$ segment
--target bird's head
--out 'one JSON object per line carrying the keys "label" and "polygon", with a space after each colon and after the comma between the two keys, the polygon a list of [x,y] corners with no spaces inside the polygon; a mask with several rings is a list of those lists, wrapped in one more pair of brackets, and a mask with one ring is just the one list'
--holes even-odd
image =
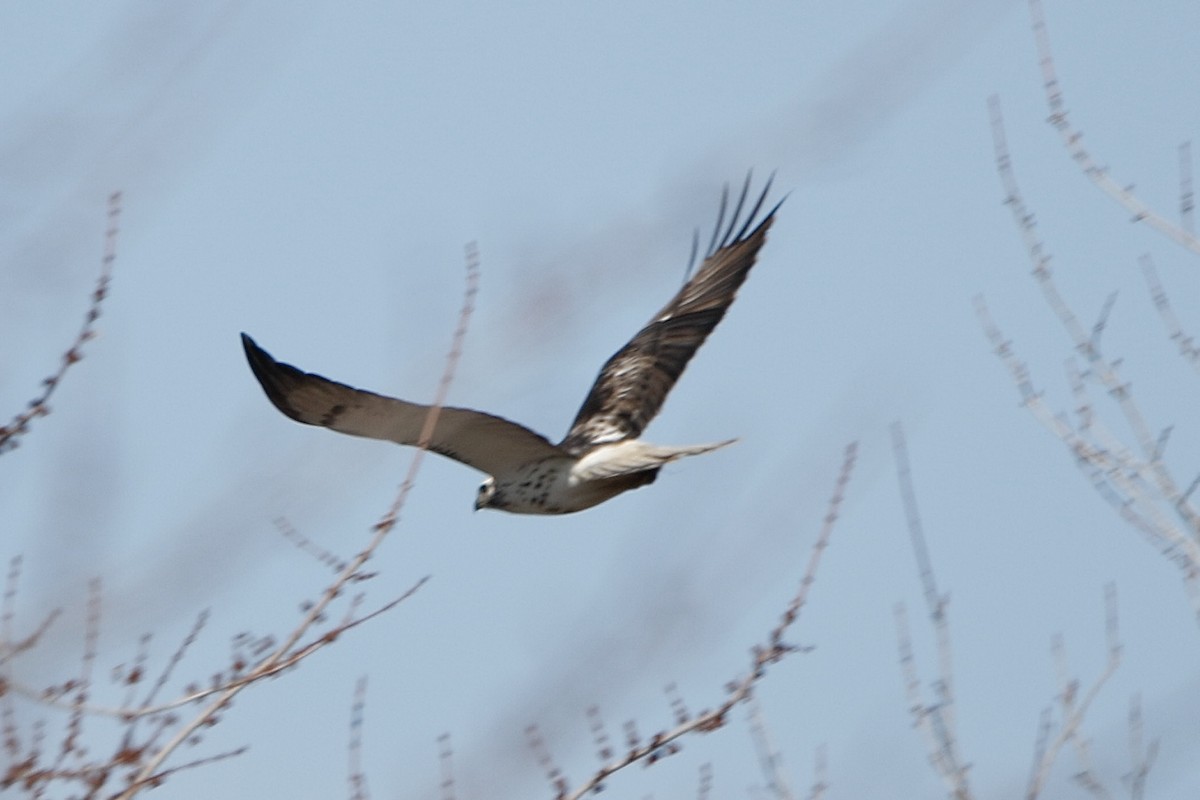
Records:
{"label": "bird's head", "polygon": [[498,507],[495,479],[490,476],[483,481],[479,487],[474,507],[476,511],[484,508],[493,507]]}

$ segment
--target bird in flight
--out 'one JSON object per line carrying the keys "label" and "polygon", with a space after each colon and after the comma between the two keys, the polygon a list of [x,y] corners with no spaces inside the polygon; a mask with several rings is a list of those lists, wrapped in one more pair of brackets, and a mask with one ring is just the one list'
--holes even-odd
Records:
{"label": "bird in flight", "polygon": [[[723,190],[718,218],[701,266],[651,321],[605,363],[564,439],[556,445],[523,425],[475,409],[443,407],[428,448],[487,474],[476,495],[475,509],[489,508],[524,514],[567,514],[587,509],[628,490],[652,483],[663,465],[684,457],[709,452],[736,440],[689,446],[659,446],[637,438],[655,416],[692,356],[723,317],[755,261],[782,200],[755,223],[770,188],[770,179],[745,217],[741,218],[750,185],[748,176],[727,222],[729,187]],[[243,332],[242,341],[250,367],[271,402],[285,415],[301,423],[323,426],[345,434],[416,445],[430,407],[357,389],[277,361]],[[694,240],[692,265],[698,248]]]}

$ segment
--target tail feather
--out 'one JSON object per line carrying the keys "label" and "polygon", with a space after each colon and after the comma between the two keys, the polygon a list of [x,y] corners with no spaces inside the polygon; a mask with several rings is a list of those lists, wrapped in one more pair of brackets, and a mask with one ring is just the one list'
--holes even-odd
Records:
{"label": "tail feather", "polygon": [[684,446],[668,446],[656,445],[636,440],[626,440],[615,444],[598,447],[583,457],[572,469],[571,476],[575,481],[588,481],[604,479],[654,469],[684,457],[703,454],[734,443],[736,438],[715,443]]}

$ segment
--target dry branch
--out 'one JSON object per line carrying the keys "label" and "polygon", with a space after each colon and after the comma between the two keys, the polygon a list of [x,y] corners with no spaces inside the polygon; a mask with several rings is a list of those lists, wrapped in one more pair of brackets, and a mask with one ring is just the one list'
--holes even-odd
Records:
{"label": "dry branch", "polygon": [[50,413],[49,401],[70,367],[82,359],[83,345],[95,336],[94,325],[100,314],[101,306],[107,294],[115,260],[119,217],[121,209],[121,194],[115,191],[108,199],[108,222],[100,275],[94,289],[80,330],[62,357],[58,369],[51,375],[43,380],[41,392],[28,403],[25,410],[15,415],[10,422],[0,427],[0,454],[16,447],[21,436],[27,433],[33,420]]}
{"label": "dry branch", "polygon": [[1139,259],[1155,307],[1166,328],[1169,337],[1177,346],[1180,353],[1194,369],[1200,372],[1200,349],[1191,335],[1187,334],[1171,305],[1166,291],[1159,277],[1152,258],[1147,254]]}
{"label": "dry branch", "polygon": [[[949,624],[946,612],[948,598],[938,593],[919,518],[903,432],[898,424],[893,426],[893,442],[901,491],[922,586],[936,638],[939,667],[937,678],[932,684],[934,702],[925,701],[913,651],[905,607],[898,603],[896,614],[901,666],[914,725],[925,741],[930,762],[955,800],[974,800],[968,779],[969,766],[960,753],[955,719]],[[1109,800],[1111,795],[1098,776],[1091,759],[1090,744],[1081,732],[1082,724],[1096,697],[1119,666],[1121,653],[1117,617],[1116,588],[1110,584],[1105,590],[1107,661],[1104,671],[1087,690],[1081,692],[1080,683],[1068,670],[1062,636],[1055,636],[1052,646],[1061,689],[1057,697],[1061,720],[1056,729],[1052,707],[1043,710],[1035,739],[1033,764],[1024,800],[1038,800],[1064,746],[1072,744],[1079,767],[1073,779],[1098,800]],[[1134,797],[1138,797],[1154,754],[1146,755],[1140,746],[1140,715],[1136,726],[1130,721],[1134,767],[1130,784],[1138,786]]]}
{"label": "dry branch", "polygon": [[353,702],[351,709],[350,732],[348,755],[348,778],[351,800],[370,800],[363,763],[362,752],[362,736],[366,698],[367,678],[363,675],[356,683]]}
{"label": "dry branch", "polygon": [[[86,797],[131,798],[145,789],[156,787],[173,773],[236,755],[239,749],[167,767],[166,763],[182,746],[199,743],[202,731],[218,723],[241,690],[293,667],[350,630],[397,606],[424,584],[423,578],[406,592],[368,613],[361,612],[362,593],[349,598],[339,622],[326,624],[329,607],[354,585],[372,576],[362,569],[397,522],[404,502],[411,489],[458,362],[478,287],[478,255],[473,245],[467,249],[467,274],[463,305],[443,373],[416,452],[393,502],[371,531],[367,547],[345,563],[329,585],[303,607],[303,616],[292,631],[280,639],[243,634],[235,637],[230,667],[213,675],[206,686],[188,686],[180,697],[165,701],[156,700],[203,629],[208,613],[203,612],[139,703],[134,688],[148,681],[146,664],[149,637],[143,637],[131,665],[116,668],[112,679],[123,686],[126,696],[124,707],[102,707],[91,702],[92,675],[97,657],[100,614],[98,585],[90,594],[82,675],[58,686],[35,690],[12,677],[14,657],[34,646],[54,615],[23,640],[14,633],[14,610],[19,560],[13,562],[0,606],[0,731],[9,766],[0,773],[0,787],[21,786],[34,796],[42,796],[50,782],[83,784]],[[46,707],[66,710],[68,717],[62,746],[54,753],[45,752],[45,723],[34,722],[32,736],[22,737],[12,706],[14,697],[24,697]],[[107,756],[86,756],[81,744],[84,722],[95,715],[114,719],[125,729],[116,752]],[[355,765],[360,746],[355,739],[351,748],[351,784],[356,797],[366,798],[365,779]],[[202,704],[190,718],[182,718],[181,710]],[[355,713],[361,721],[361,686]],[[93,307],[84,332],[97,315]],[[115,781],[120,789],[106,788]],[[98,290],[95,303],[104,296]]]}
{"label": "dry branch", "polygon": [[640,762],[652,763],[673,748],[676,740],[690,733],[707,733],[723,727],[731,710],[739,703],[748,698],[756,684],[764,677],[768,666],[779,661],[799,648],[784,642],[783,636],[796,621],[807,600],[808,593],[815,580],[821,557],[828,545],[856,459],[857,443],[852,443],[846,449],[833,494],[798,591],[765,641],[752,649],[753,656],[748,674],[730,683],[724,701],[714,709],[702,712],[668,730],[660,731],[644,742],[635,733],[627,730],[629,749],[624,756],[603,766],[582,784],[570,791],[557,769],[551,775],[551,782],[556,791],[556,800],[578,800],[599,787],[614,773]]}
{"label": "dry branch", "polygon": [[969,764],[964,761],[959,749],[956,721],[951,639],[947,612],[949,598],[939,592],[918,509],[904,434],[900,423],[893,423],[891,430],[898,478],[908,529],[929,618],[935,632],[938,663],[937,679],[932,683],[934,701],[926,703],[913,650],[905,606],[899,603],[895,608],[900,663],[913,724],[924,740],[930,761],[955,800],[969,800],[973,797],[968,780]]}
{"label": "dry branch", "polygon": [[752,698],[749,702],[749,709],[747,715],[751,735],[762,774],[766,782],[767,795],[777,800],[794,800],[795,796],[782,769],[782,755],[775,747],[769,734],[760,704]]}
{"label": "dry branch", "polygon": [[1135,694],[1131,700],[1129,716],[1131,771],[1123,778],[1128,788],[1131,800],[1141,800],[1144,796],[1145,782],[1156,758],[1159,744],[1157,739],[1152,740],[1147,748],[1144,744],[1144,727],[1140,696]]}
{"label": "dry branch", "polygon": [[1076,781],[1094,796],[1100,798],[1109,798],[1110,794],[1097,777],[1091,760],[1089,742],[1081,735],[1080,728],[1092,703],[1119,666],[1121,655],[1117,617],[1116,588],[1110,584],[1105,590],[1106,630],[1108,657],[1105,668],[1093,684],[1081,696],[1079,681],[1072,676],[1066,664],[1065,648],[1061,636],[1055,636],[1051,648],[1058,670],[1060,689],[1058,698],[1062,719],[1057,733],[1052,736],[1052,709],[1046,708],[1040,725],[1033,768],[1025,796],[1027,800],[1036,800],[1040,795],[1062,748],[1069,743],[1074,746],[1080,769],[1075,775]]}
{"label": "dry branch", "polygon": [[1176,225],[1137,197],[1130,186],[1121,184],[1113,180],[1107,168],[1100,165],[1084,145],[1083,136],[1070,122],[1063,92],[1056,70],[1041,0],[1029,0],[1029,7],[1043,81],[1043,86],[1050,114],[1048,120],[1059,133],[1071,158],[1094,184],[1128,210],[1135,222],[1143,221],[1165,236],[1196,254],[1200,254],[1200,241],[1187,227],[1190,223],[1190,172],[1185,172],[1182,206],[1184,225]]}
{"label": "dry branch", "polygon": [[245,677],[220,689],[213,700],[187,723],[183,724],[172,738],[139,770],[126,791],[119,796],[120,800],[131,798],[142,788],[156,781],[159,768],[174,751],[198,730],[216,718],[244,688],[289,667],[336,640],[342,632],[392,608],[419,588],[424,579],[406,593],[372,613],[341,624],[305,645],[299,643],[318,622],[327,608],[359,577],[361,568],[369,560],[398,521],[400,512],[414,483],[448,392],[462,349],[478,288],[479,261],[477,248],[472,244],[467,247],[467,284],[457,326],[435,398],[426,417],[425,424],[409,467],[392,504],[383,516],[372,528],[373,534],[367,546],[355,556],[321,594],[302,620],[280,645],[251,669]]}
{"label": "dry branch", "polygon": [[[1027,367],[1014,353],[980,298],[975,303],[984,330],[996,353],[1009,370],[1027,410],[1066,447],[1099,494],[1126,520],[1180,569],[1197,617],[1200,621],[1200,516],[1190,502],[1191,489],[1182,490],[1163,458],[1169,427],[1156,434],[1143,417],[1130,385],[1119,376],[1117,364],[1106,357],[1099,346],[1107,311],[1090,331],[1084,326],[1058,290],[1051,267],[1051,258],[1037,232],[1034,216],[1028,211],[1018,187],[1004,133],[1003,120],[997,99],[991,98],[990,104],[997,169],[1005,190],[1005,198],[1025,244],[1034,276],[1047,304],[1069,336],[1084,369],[1073,371],[1072,384],[1076,399],[1076,425],[1066,416],[1049,411],[1042,394],[1035,389]],[[1132,433],[1133,445],[1127,445],[1100,423],[1086,391],[1085,379],[1099,384],[1115,404]]]}

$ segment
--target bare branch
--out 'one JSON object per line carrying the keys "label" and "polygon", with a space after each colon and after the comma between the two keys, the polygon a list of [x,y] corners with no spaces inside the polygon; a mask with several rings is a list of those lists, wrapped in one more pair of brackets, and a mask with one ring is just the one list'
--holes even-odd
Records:
{"label": "bare branch", "polygon": [[[1163,460],[1164,437],[1147,424],[1135,400],[1130,384],[1119,377],[1116,363],[1105,358],[1098,345],[1098,338],[1081,324],[1059,292],[1050,267],[1050,257],[1037,233],[1033,215],[1027,211],[1018,187],[1007,146],[999,104],[993,96],[990,105],[997,169],[1005,189],[1005,198],[1024,241],[1033,272],[1047,304],[1067,332],[1086,367],[1086,375],[1098,382],[1117,406],[1133,434],[1134,448],[1127,447],[1097,424],[1088,404],[1080,401],[1081,426],[1074,429],[1066,419],[1049,411],[1039,393],[1035,391],[1026,366],[1016,358],[980,298],[976,304],[983,327],[998,356],[1008,367],[1026,408],[1057,438],[1065,444],[1100,495],[1181,569],[1198,621],[1200,618],[1200,516],[1190,502],[1190,490],[1183,492]],[[1076,389],[1076,397],[1083,397],[1081,373]]]}
{"label": "bare branch", "polygon": [[1192,173],[1191,142],[1186,140],[1179,147],[1180,191],[1180,221],[1182,228],[1190,234],[1195,235],[1194,218],[1195,202]]}
{"label": "bare branch", "polygon": [[141,704],[141,709],[150,709],[154,699],[167,683],[187,652],[196,641],[207,622],[209,614],[208,610],[204,609],[197,615],[196,619],[188,633],[181,641],[179,645],[172,654],[167,664],[161,672]]}
{"label": "bare branch", "polygon": [[301,621],[282,643],[240,678],[219,688],[214,699],[189,721],[180,726],[172,738],[141,766],[125,791],[118,796],[120,800],[127,800],[151,784],[162,763],[201,728],[211,724],[220,712],[229,707],[235,697],[247,686],[286,669],[337,638],[342,632],[395,606],[423,584],[424,579],[402,596],[364,617],[345,622],[305,645],[300,643],[334,600],[342,595],[348,585],[361,577],[360,571],[399,520],[399,515],[422,462],[460,357],[478,286],[479,262],[477,247],[472,243],[466,248],[467,281],[463,304],[434,402],[428,412],[422,433],[407,473],[390,508],[372,528],[372,536],[367,546],[357,554],[320,595]]}
{"label": "bare branch", "polygon": [[1156,758],[1159,744],[1158,739],[1152,740],[1148,748],[1143,745],[1144,728],[1140,695],[1135,694],[1131,699],[1129,715],[1131,770],[1123,779],[1129,789],[1131,800],[1143,800],[1146,780]]}
{"label": "bare branch", "polygon": [[0,427],[0,454],[17,446],[19,438],[27,432],[33,420],[50,412],[49,402],[69,368],[83,358],[83,345],[95,336],[94,324],[99,317],[101,305],[107,294],[115,260],[119,217],[121,209],[121,194],[115,191],[108,199],[108,221],[101,270],[80,330],[62,357],[57,371],[42,381],[42,392],[27,404],[26,410],[16,414],[10,422]]}
{"label": "bare branch", "polygon": [[587,714],[590,729],[592,734],[597,756],[601,763],[605,763],[613,757],[614,753],[599,707],[594,705],[588,707]]}
{"label": "bare branch", "polygon": [[442,777],[440,788],[441,792],[440,796],[441,800],[455,800],[454,782],[453,755],[450,735],[446,733],[438,736],[439,756]]}
{"label": "bare branch", "polygon": [[895,608],[901,666],[914,725],[925,739],[931,762],[954,797],[964,799],[972,797],[968,779],[969,765],[964,762],[958,750],[952,653],[947,607],[950,599],[939,593],[919,514],[903,429],[898,422],[892,424],[893,451],[897,466],[897,474],[909,532],[927,609],[937,640],[938,678],[933,684],[935,699],[931,704],[925,702],[913,652],[905,608],[902,603]]}
{"label": "bare branch", "polygon": [[697,792],[697,800],[706,800],[710,797],[712,785],[712,766],[710,762],[706,762],[700,766],[699,775],[699,782]]}
{"label": "bare branch", "polygon": [[823,800],[829,787],[827,772],[827,754],[825,745],[821,745],[816,748],[814,756],[814,781],[806,800]]}
{"label": "bare branch", "polygon": [[[1129,523],[1182,570],[1185,583],[1191,593],[1200,578],[1197,568],[1200,563],[1200,545],[1163,513],[1156,502],[1157,495],[1152,484],[1145,479],[1146,466],[1124,447],[1101,447],[1046,406],[1043,395],[1034,389],[1027,366],[1014,355],[1011,345],[996,325],[981,297],[976,299],[976,309],[983,328],[997,355],[1008,369],[1022,396],[1023,404],[1044,427],[1064,443],[1100,495]],[[1193,606],[1200,615],[1200,593],[1193,592]],[[1187,502],[1182,494],[1179,500]]]}
{"label": "bare branch", "polygon": [[1180,352],[1192,367],[1200,373],[1200,347],[1197,347],[1193,338],[1185,332],[1169,301],[1167,293],[1160,280],[1152,259],[1148,254],[1144,254],[1139,260],[1156,309],[1166,328],[1170,338],[1178,347]]}
{"label": "bare branch", "polygon": [[1154,229],[1196,254],[1200,254],[1200,240],[1187,228],[1175,224],[1140,200],[1129,186],[1119,184],[1111,178],[1108,169],[1099,165],[1084,145],[1082,133],[1074,128],[1069,119],[1062,89],[1056,70],[1041,0],[1029,0],[1029,6],[1043,80],[1043,86],[1050,113],[1048,121],[1058,131],[1071,158],[1091,181],[1130,212],[1134,222],[1144,221]]}
{"label": "bare branch", "polygon": [[783,636],[797,619],[807,600],[808,593],[815,580],[821,556],[828,545],[856,459],[858,443],[852,443],[846,449],[837,481],[818,537],[813,546],[809,561],[798,591],[782,615],[780,621],[769,634],[765,643],[755,646],[749,673],[731,683],[724,701],[713,710],[705,711],[670,729],[658,733],[643,743],[635,732],[627,730],[630,749],[623,757],[603,766],[585,782],[569,792],[559,772],[553,771],[551,783],[558,789],[557,800],[578,800],[599,787],[611,775],[643,760],[652,763],[671,748],[676,740],[689,733],[707,733],[723,727],[732,708],[749,697],[753,688],[765,675],[767,667],[800,648],[784,643]]}
{"label": "bare branch", "polygon": [[1121,655],[1117,617],[1116,588],[1110,584],[1105,590],[1108,657],[1105,669],[1080,700],[1079,682],[1071,676],[1066,664],[1065,651],[1061,636],[1055,636],[1052,648],[1058,668],[1061,690],[1058,699],[1063,718],[1056,736],[1050,737],[1052,713],[1048,708],[1044,714],[1035,752],[1035,763],[1026,792],[1026,800],[1037,800],[1063,746],[1069,742],[1074,745],[1081,770],[1076,775],[1076,780],[1095,796],[1107,798],[1109,795],[1094,774],[1087,740],[1080,735],[1080,728],[1093,701],[1119,666]]}
{"label": "bare branch", "polygon": [[769,795],[777,800],[793,800],[795,796],[792,791],[782,769],[782,754],[776,749],[771,740],[760,704],[751,697],[747,714],[752,739]]}
{"label": "bare branch", "polygon": [[312,557],[335,573],[340,572],[346,568],[346,561],[331,551],[321,546],[300,532],[284,517],[280,517],[273,520],[276,527],[283,536],[298,549]]}
{"label": "bare branch", "polygon": [[162,784],[169,776],[188,769],[192,769],[243,755],[249,748],[244,746],[232,750],[193,760],[149,776],[146,781],[151,788]]}
{"label": "bare branch", "polygon": [[[566,796],[568,788],[567,780],[555,762],[543,737],[537,725],[529,725],[525,732],[528,743],[545,775],[547,780],[556,791],[556,798],[560,799]],[[590,788],[599,791],[603,788],[603,784],[598,781]]]}
{"label": "bare branch", "polygon": [[33,648],[38,643],[61,613],[61,609],[55,609],[46,615],[34,631],[23,639],[18,640],[13,630],[16,596],[22,562],[21,556],[17,556],[10,560],[2,604],[0,608],[0,680],[11,688],[12,682],[8,669],[16,656]]}
{"label": "bare branch", "polygon": [[356,683],[351,713],[348,755],[348,778],[351,800],[370,800],[363,763],[362,752],[362,737],[367,684],[367,676],[361,676]]}

